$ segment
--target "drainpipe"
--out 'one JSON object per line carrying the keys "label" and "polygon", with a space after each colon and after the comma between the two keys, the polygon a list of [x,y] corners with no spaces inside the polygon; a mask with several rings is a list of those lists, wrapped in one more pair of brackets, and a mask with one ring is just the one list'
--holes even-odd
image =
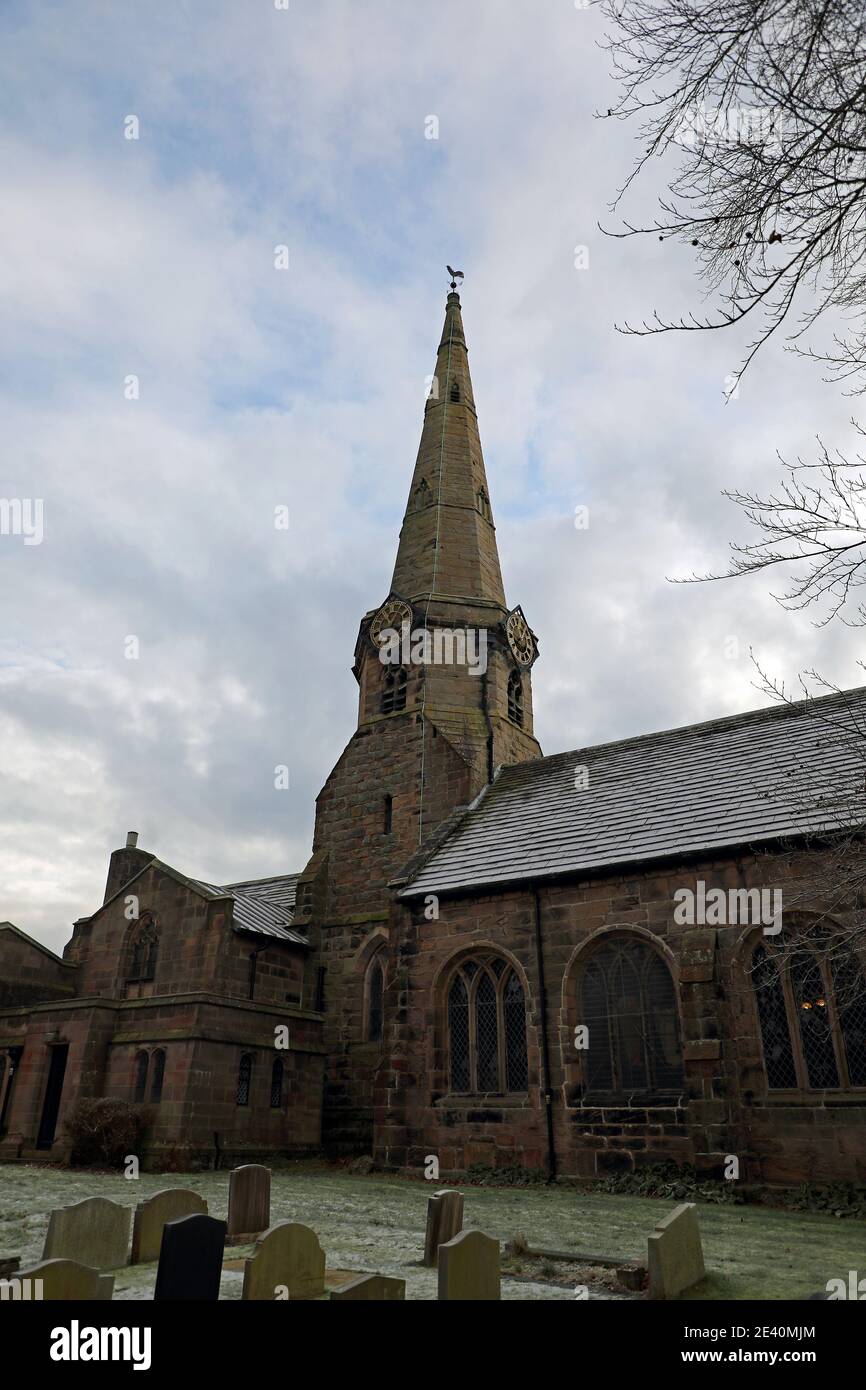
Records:
{"label": "drainpipe", "polygon": [[542,948],[540,891],[536,885],[533,890],[536,963],[539,991],[542,1071],[542,1085],[546,1115],[548,1158],[548,1183],[553,1182],[557,1174],[557,1168],[553,1116],[553,1092],[551,1087],[548,1036],[547,999]]}

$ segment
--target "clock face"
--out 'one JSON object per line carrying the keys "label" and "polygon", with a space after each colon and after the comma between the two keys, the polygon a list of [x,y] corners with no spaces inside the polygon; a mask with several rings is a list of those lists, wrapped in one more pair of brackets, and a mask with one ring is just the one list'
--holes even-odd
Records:
{"label": "clock face", "polygon": [[402,634],[403,625],[408,624],[411,628],[412,616],[412,610],[409,604],[399,598],[389,598],[374,617],[369,630],[370,640],[376,648],[380,647],[385,639],[383,635],[390,630]]}
{"label": "clock face", "polygon": [[535,641],[521,610],[517,608],[510,613],[506,621],[506,633],[511,650],[517,662],[522,666],[528,666],[532,664],[536,653]]}

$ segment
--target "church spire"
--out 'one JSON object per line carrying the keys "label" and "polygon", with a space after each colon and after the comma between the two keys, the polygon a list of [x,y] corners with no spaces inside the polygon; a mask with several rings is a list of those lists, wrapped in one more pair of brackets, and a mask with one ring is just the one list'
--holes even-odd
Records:
{"label": "church spire", "polygon": [[391,587],[393,592],[415,602],[431,599],[466,601],[505,610],[505,600],[470,373],[459,295],[453,289],[447,299],[445,321],[425,410],[421,439],[400,538]]}

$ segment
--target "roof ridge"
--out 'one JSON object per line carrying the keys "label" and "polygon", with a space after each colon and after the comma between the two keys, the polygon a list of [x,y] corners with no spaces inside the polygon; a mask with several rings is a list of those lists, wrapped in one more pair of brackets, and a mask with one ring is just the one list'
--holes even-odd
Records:
{"label": "roof ridge", "polygon": [[796,702],[774,703],[763,707],[696,723],[677,726],[576,748],[504,765],[501,774],[509,777],[520,771],[593,752],[605,752],[618,748],[626,748],[677,735],[724,728],[753,719],[760,722],[769,722],[774,718],[792,718],[805,713],[808,708],[842,700],[848,695],[866,695],[866,685],[843,690],[824,696],[807,697]]}

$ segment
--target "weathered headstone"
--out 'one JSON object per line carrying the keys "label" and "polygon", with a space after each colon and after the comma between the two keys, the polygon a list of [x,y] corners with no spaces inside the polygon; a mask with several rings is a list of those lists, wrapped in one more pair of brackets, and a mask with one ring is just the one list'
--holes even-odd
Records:
{"label": "weathered headstone", "polygon": [[438,1275],[438,1299],[450,1301],[484,1301],[499,1300],[501,1296],[500,1265],[500,1247],[498,1241],[478,1231],[470,1230],[459,1234],[439,1248]]}
{"label": "weathered headstone", "polygon": [[138,1204],[134,1212],[130,1263],[135,1264],[159,1260],[163,1229],[168,1221],[178,1220],[186,1216],[197,1214],[207,1214],[207,1202],[199,1193],[186,1189],[177,1188],[160,1191],[145,1201]]}
{"label": "weathered headstone", "polygon": [[228,1219],[228,1239],[234,1243],[243,1243],[243,1237],[251,1240],[270,1227],[270,1198],[271,1170],[264,1166],[251,1164],[238,1167],[230,1172]]}
{"label": "weathered headstone", "polygon": [[706,1277],[695,1203],[685,1203],[680,1205],[657,1225],[648,1238],[649,1299],[671,1299]]}
{"label": "weathered headstone", "polygon": [[337,1289],[332,1290],[330,1296],[331,1300],[361,1301],[405,1301],[405,1280],[376,1274],[362,1275]]}
{"label": "weathered headstone", "polygon": [[40,1298],[46,1301],[103,1301],[113,1299],[114,1276],[110,1274],[101,1274],[95,1269],[69,1259],[52,1258],[15,1273],[10,1280],[11,1286],[28,1284],[29,1288],[21,1290],[20,1296],[34,1300]]}
{"label": "weathered headstone", "polygon": [[437,1256],[438,1248],[449,1241],[462,1230],[463,1220],[464,1199],[462,1194],[454,1190],[445,1189],[434,1193],[428,1200],[424,1255],[423,1262],[425,1266],[435,1268],[437,1264]]}
{"label": "weathered headstone", "polygon": [[277,1224],[258,1238],[252,1254],[245,1262],[242,1298],[246,1300],[313,1299],[324,1295],[325,1255],[313,1230],[301,1224],[284,1221]]}
{"label": "weathered headstone", "polygon": [[110,1270],[126,1265],[128,1258],[132,1210],[102,1197],[92,1197],[51,1212],[43,1250],[42,1260],[60,1259],[74,1261],[96,1270]]}
{"label": "weathered headstone", "polygon": [[164,1227],[154,1294],[154,1300],[214,1301],[218,1300],[227,1223],[205,1215],[197,1214],[166,1223]]}

